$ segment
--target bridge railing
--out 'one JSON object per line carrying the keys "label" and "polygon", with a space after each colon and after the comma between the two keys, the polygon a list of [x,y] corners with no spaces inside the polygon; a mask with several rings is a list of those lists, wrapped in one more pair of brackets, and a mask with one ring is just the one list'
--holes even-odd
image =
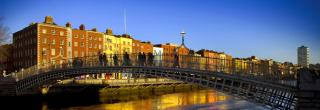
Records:
{"label": "bridge railing", "polygon": [[[295,80],[296,73],[292,70],[287,70],[288,68],[284,68],[278,65],[264,62],[259,62],[239,60],[235,59],[217,58],[203,57],[199,56],[185,55],[155,55],[149,54],[145,55],[139,54],[109,54],[104,57],[101,55],[83,57],[79,57],[70,59],[61,59],[54,62],[50,62],[37,65],[31,67],[18,72],[13,75],[17,80],[20,80],[33,75],[41,73],[55,70],[72,68],[93,67],[104,67],[127,66],[145,66],[158,67],[181,68],[218,72],[232,75],[241,76],[261,81],[269,81],[286,84],[286,80]],[[293,83],[289,83],[286,85],[296,85]],[[54,63],[59,62],[61,63]]]}

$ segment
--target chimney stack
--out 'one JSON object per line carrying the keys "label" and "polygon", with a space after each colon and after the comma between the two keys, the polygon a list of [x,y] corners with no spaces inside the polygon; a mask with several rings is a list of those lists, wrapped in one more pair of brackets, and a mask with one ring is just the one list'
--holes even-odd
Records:
{"label": "chimney stack", "polygon": [[79,28],[81,30],[85,30],[85,27],[82,23]]}
{"label": "chimney stack", "polygon": [[108,35],[113,35],[112,29],[111,28],[107,28],[106,33]]}
{"label": "chimney stack", "polygon": [[68,22],[66,23],[66,27],[67,27],[71,28],[71,24],[72,23]]}
{"label": "chimney stack", "polygon": [[50,16],[46,16],[45,19],[45,23],[49,24],[53,24],[53,18]]}

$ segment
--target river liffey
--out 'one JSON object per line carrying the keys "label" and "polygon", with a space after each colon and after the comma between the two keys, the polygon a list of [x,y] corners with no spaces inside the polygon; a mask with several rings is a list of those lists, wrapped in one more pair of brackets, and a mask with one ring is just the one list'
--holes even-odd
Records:
{"label": "river liffey", "polygon": [[[99,96],[99,103],[90,105],[80,105],[62,108],[58,109],[73,110],[79,110],[77,109],[84,110],[227,110],[231,109],[236,110],[242,109],[253,110],[264,110],[268,108],[234,97],[225,94],[211,89],[198,89],[197,87],[193,87],[193,89],[186,89],[186,86],[180,87],[175,87],[173,92],[171,87],[163,86],[163,87],[151,89],[143,90],[138,88],[134,89],[124,88],[116,91],[112,90],[102,90]],[[45,110],[48,108],[43,105]]]}

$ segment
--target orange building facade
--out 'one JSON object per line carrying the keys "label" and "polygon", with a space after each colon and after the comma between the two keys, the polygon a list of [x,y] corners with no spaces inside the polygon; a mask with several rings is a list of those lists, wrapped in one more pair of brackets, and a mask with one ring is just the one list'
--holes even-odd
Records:
{"label": "orange building facade", "polygon": [[153,53],[153,45],[149,42],[142,42],[138,40],[132,39],[132,53],[134,54],[143,53],[147,54],[148,53]]}

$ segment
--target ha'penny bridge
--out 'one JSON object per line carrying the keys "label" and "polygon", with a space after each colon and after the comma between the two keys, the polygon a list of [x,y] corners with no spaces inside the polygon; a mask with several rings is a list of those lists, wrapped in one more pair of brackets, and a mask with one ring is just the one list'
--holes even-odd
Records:
{"label": "ha'penny bridge", "polygon": [[73,78],[77,76],[104,73],[113,73],[152,76],[166,78],[193,84],[214,89],[224,93],[244,99],[255,103],[260,104],[272,109],[301,109],[306,107],[319,109],[319,87],[320,80],[318,74],[307,69],[300,69],[298,76],[292,75],[287,75],[285,77],[280,73],[269,65],[256,64],[251,62],[241,63],[231,60],[201,57],[185,55],[180,56],[174,55],[160,55],[142,57],[136,54],[125,55],[107,55],[107,59],[102,59],[97,56],[61,60],[59,64],[51,62],[46,64],[36,65],[13,74],[12,77],[16,79],[15,87],[16,95],[24,95],[31,91],[38,90],[42,88],[48,88],[61,80]]}

